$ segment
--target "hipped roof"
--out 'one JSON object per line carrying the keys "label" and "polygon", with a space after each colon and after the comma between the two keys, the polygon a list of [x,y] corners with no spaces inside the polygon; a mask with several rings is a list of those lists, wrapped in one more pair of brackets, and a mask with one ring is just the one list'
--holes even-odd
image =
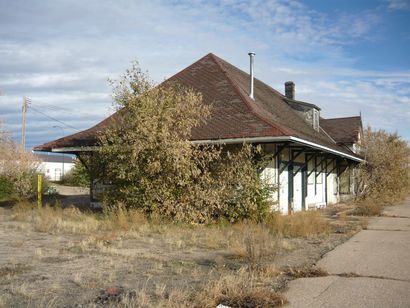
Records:
{"label": "hipped roof", "polygon": [[[258,79],[254,80],[254,100],[248,96],[250,75],[211,53],[210,53],[165,81],[176,82],[193,89],[201,93],[205,104],[212,104],[211,115],[204,125],[193,128],[191,137],[193,141],[266,137],[293,136],[352,156],[352,153],[336,144],[327,134],[322,131],[317,132],[289,106],[284,95],[280,93]],[[51,151],[56,148],[97,146],[97,137],[100,132],[104,131],[119,114],[115,113],[109,117],[91,128],[69,136],[46,143],[34,149],[42,151]]]}

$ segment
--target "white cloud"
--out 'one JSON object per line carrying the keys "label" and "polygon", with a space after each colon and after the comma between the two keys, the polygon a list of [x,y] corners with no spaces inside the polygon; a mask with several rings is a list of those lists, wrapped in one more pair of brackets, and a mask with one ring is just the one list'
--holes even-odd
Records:
{"label": "white cloud", "polygon": [[394,10],[406,10],[410,9],[410,4],[408,0],[385,0],[386,3],[389,9]]}
{"label": "white cloud", "polygon": [[[28,5],[25,1],[15,0],[5,5],[0,4],[0,90],[0,114],[7,114],[6,122],[18,138],[22,95],[32,97],[34,103],[52,105],[70,109],[75,116],[66,112],[48,111],[53,116],[76,127],[85,128],[95,124],[111,112],[110,90],[106,81],[107,77],[116,78],[128,67],[132,60],[138,59],[156,81],[169,77],[209,52],[213,52],[235,65],[246,70],[248,66],[246,53],[251,49],[257,52],[256,73],[259,78],[281,90],[285,80],[295,80],[298,97],[321,105],[326,116],[341,116],[355,114],[362,110],[365,119],[376,126],[394,129],[397,121],[405,122],[409,112],[409,91],[410,71],[394,71],[360,70],[355,68],[355,60],[345,54],[345,47],[358,41],[371,39],[375,28],[380,22],[380,18],[375,12],[367,10],[351,14],[340,12],[328,15],[311,9],[300,1],[291,0],[253,1],[224,0],[218,3],[198,0],[188,2],[178,1],[128,1],[124,0],[113,2],[92,0],[85,3],[67,1],[33,0]],[[52,139],[62,133],[50,127],[56,124],[39,115],[33,116],[29,129],[36,133],[36,137],[29,140],[31,146]],[[409,124],[399,124],[399,129],[410,132]]]}

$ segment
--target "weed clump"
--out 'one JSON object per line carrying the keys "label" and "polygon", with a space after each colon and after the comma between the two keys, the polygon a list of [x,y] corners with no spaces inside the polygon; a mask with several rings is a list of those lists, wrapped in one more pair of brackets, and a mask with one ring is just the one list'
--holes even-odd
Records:
{"label": "weed clump", "polygon": [[381,202],[372,198],[368,198],[366,199],[360,200],[356,203],[356,207],[354,211],[354,214],[360,216],[379,216],[382,214],[383,210],[383,206]]}
{"label": "weed clump", "polygon": [[267,259],[271,260],[275,258],[281,249],[281,242],[280,238],[263,224],[241,223],[234,226],[233,227],[236,232],[229,237],[225,237],[225,241],[230,239],[230,249],[235,257],[242,258],[246,263],[249,271],[260,271]]}
{"label": "weed clump", "polygon": [[284,274],[291,277],[295,279],[302,278],[321,277],[328,276],[328,272],[325,270],[321,268],[315,267],[308,267],[294,268],[288,267],[284,272]]}
{"label": "weed clump", "polygon": [[217,280],[210,283],[204,288],[204,291],[199,294],[196,299],[200,303],[206,303],[201,307],[215,307],[220,304],[231,307],[278,307],[286,304],[287,300],[280,294],[276,292],[266,284],[264,285],[259,276],[253,274],[244,269],[240,269],[235,275],[226,275]]}
{"label": "weed clump", "polygon": [[331,227],[329,223],[322,218],[321,211],[317,210],[315,211],[307,211],[294,213],[290,215],[283,215],[278,212],[273,212],[268,215],[265,221],[266,226],[271,230],[277,234],[286,237],[312,237],[324,234],[330,233]]}

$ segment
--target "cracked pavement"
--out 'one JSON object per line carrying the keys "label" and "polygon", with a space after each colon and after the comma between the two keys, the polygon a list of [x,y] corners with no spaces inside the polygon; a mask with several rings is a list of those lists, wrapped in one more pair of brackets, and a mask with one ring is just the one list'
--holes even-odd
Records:
{"label": "cracked pavement", "polygon": [[330,273],[325,277],[297,279],[289,283],[289,288],[285,295],[290,303],[288,307],[410,307],[410,197],[397,206],[385,208],[383,216],[370,219],[367,230],[362,230],[346,242],[325,255],[316,265]]}

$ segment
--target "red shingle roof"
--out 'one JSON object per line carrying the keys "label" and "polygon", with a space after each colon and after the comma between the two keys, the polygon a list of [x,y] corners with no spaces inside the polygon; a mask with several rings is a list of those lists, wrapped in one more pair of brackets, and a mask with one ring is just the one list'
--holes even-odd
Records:
{"label": "red shingle roof", "polygon": [[[177,82],[201,92],[203,97],[203,102],[213,106],[211,116],[207,123],[193,129],[191,140],[227,139],[236,138],[290,136],[297,137],[345,153],[346,149],[340,147],[323,132],[317,132],[300,117],[288,104],[285,97],[280,93],[259,80],[255,79],[254,100],[248,97],[249,78],[248,74],[216,56],[210,53],[170,78],[166,81]],[[35,149],[46,151],[54,148],[91,146],[96,145],[98,132],[103,130],[119,115],[116,113],[90,129],[41,145]]]}

